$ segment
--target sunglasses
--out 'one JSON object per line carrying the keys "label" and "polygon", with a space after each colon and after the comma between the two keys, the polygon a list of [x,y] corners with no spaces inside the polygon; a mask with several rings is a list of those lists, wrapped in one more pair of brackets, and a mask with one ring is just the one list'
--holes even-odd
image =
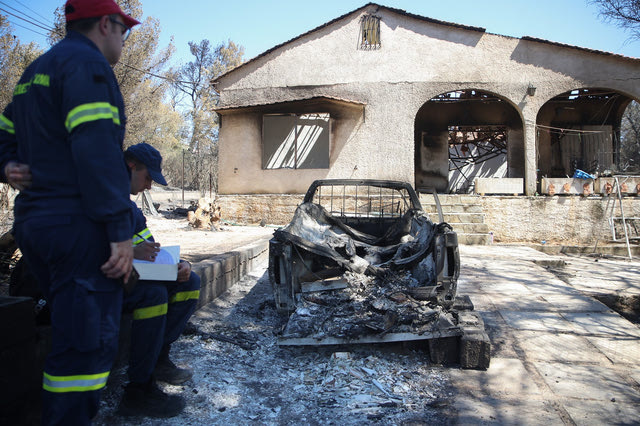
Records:
{"label": "sunglasses", "polygon": [[121,32],[122,37],[122,41],[125,42],[128,38],[131,32],[131,29],[129,28],[124,24],[112,17],[109,17],[109,20],[113,23],[118,25],[122,27],[122,34]]}

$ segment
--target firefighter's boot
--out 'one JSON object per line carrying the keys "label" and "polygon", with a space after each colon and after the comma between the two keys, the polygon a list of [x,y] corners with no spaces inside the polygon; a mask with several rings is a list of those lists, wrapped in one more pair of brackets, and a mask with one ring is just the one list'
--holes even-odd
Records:
{"label": "firefighter's boot", "polygon": [[177,416],[182,412],[185,406],[185,401],[183,397],[179,395],[173,395],[163,392],[153,380],[143,384],[130,384],[125,387],[124,393],[117,413],[122,416],[141,416],[159,418],[168,418]]}
{"label": "firefighter's boot", "polygon": [[170,359],[168,355],[169,351],[167,348],[162,351],[158,360],[153,374],[156,380],[175,385],[179,385],[191,379],[193,375],[193,371],[188,368],[181,368],[175,365]]}

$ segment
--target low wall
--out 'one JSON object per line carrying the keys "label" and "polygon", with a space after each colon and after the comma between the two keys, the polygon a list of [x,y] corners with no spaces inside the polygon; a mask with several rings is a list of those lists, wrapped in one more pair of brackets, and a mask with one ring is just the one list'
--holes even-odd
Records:
{"label": "low wall", "polygon": [[197,263],[193,264],[193,271],[201,277],[201,284],[200,297],[196,310],[212,301],[219,296],[254,269],[262,262],[266,262],[268,258],[268,239],[263,239],[252,244],[244,246],[230,252],[215,256]]}
{"label": "low wall", "polygon": [[[554,244],[565,244],[587,245],[594,244],[597,240],[604,241],[612,238],[608,219],[613,211],[615,216],[620,216],[619,203],[616,198],[595,196],[590,197],[574,196],[506,197],[502,195],[493,197],[477,197],[484,210],[485,221],[494,237],[494,242],[543,242]],[[623,197],[623,206],[625,217],[640,217],[640,197]]]}
{"label": "low wall", "polygon": [[[566,195],[544,196],[492,196],[458,195],[452,196],[440,195],[441,202],[446,204],[446,197],[452,197],[452,203],[473,203],[482,206],[485,221],[494,237],[494,242],[516,242],[562,244],[589,245],[612,238],[608,220],[615,203],[614,216],[620,216],[619,203],[615,197]],[[223,219],[246,224],[264,223],[281,226],[289,223],[298,204],[302,202],[303,195],[288,195],[270,194],[268,195],[221,195],[216,200],[221,206]],[[628,196],[623,198],[624,217],[640,217],[640,197]]]}
{"label": "low wall", "polygon": [[241,224],[258,224],[262,222],[273,225],[287,225],[291,220],[296,208],[304,200],[304,194],[295,195],[281,194],[258,194],[254,195],[218,195],[215,202],[220,205],[223,219]]}

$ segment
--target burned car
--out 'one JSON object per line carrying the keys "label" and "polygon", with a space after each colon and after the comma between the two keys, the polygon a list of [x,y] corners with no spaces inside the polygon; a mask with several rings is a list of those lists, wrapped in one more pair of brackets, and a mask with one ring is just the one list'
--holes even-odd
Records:
{"label": "burned car", "polygon": [[457,236],[450,226],[443,221],[437,195],[433,193],[440,215],[440,223],[433,223],[422,209],[418,196],[410,184],[396,181],[378,180],[318,180],[313,182],[288,225],[275,231],[269,245],[269,274],[277,310],[291,316],[279,344],[330,344],[350,342],[366,343],[393,340],[411,340],[433,337],[460,336],[456,315],[450,312],[455,300],[460,265]]}

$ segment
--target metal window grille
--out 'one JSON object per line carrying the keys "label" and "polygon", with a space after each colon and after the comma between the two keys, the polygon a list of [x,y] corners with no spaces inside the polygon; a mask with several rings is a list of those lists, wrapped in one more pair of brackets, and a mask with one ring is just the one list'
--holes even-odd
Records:
{"label": "metal window grille", "polygon": [[364,15],[361,20],[360,43],[360,49],[367,50],[379,49],[381,47],[380,30],[380,17],[372,15]]}

